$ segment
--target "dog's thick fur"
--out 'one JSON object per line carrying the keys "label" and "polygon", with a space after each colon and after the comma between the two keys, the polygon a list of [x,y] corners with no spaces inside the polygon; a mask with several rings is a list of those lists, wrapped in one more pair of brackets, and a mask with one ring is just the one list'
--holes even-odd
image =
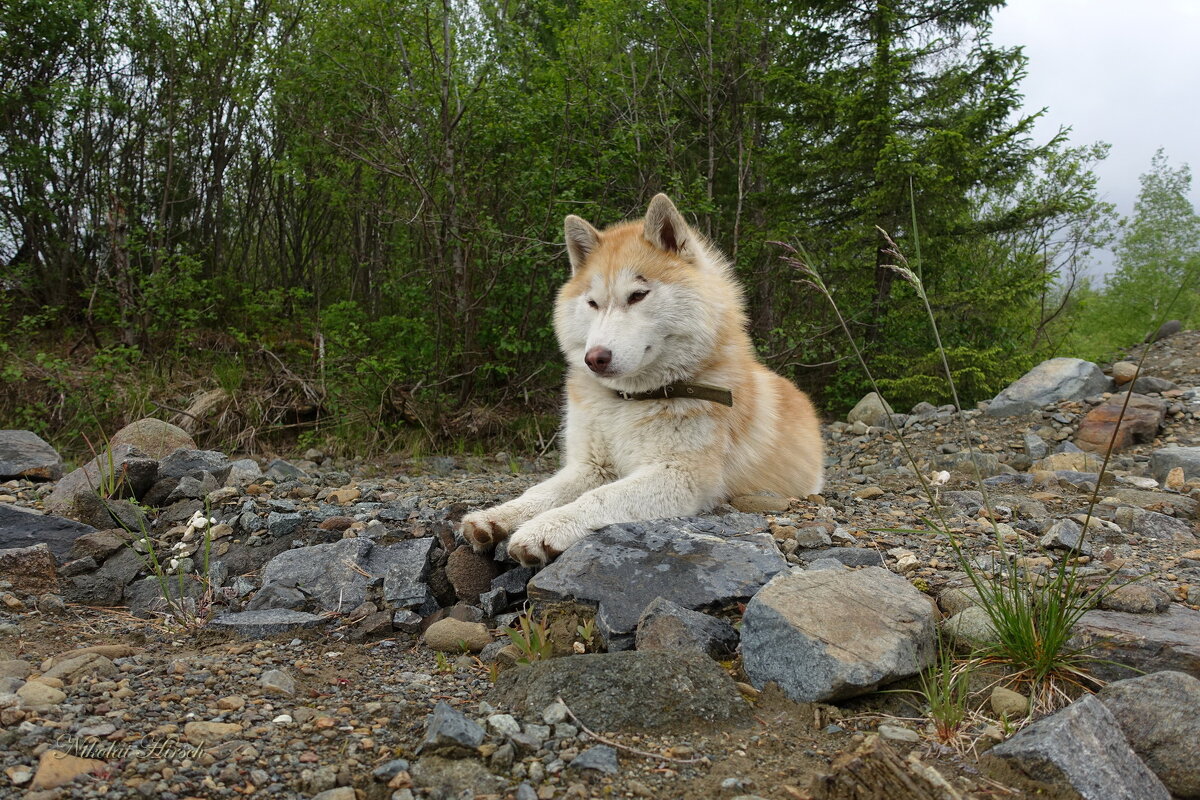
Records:
{"label": "dog's thick fur", "polygon": [[[697,514],[737,495],[767,492],[800,497],[819,492],[823,484],[823,447],[816,414],[805,393],[757,361],[747,329],[744,300],[726,259],[690,228],[665,194],[652,199],[644,220],[615,225],[601,232],[573,214],[564,223],[572,276],[559,292],[554,318],[556,334],[568,364],[564,467],[557,474],[510,502],[465,516],[461,529],[467,541],[480,551],[511,535],[507,551],[525,565],[545,563],[593,531],[610,524]],[[616,392],[645,392],[680,380],[732,389],[733,407],[697,399],[626,400]]]}

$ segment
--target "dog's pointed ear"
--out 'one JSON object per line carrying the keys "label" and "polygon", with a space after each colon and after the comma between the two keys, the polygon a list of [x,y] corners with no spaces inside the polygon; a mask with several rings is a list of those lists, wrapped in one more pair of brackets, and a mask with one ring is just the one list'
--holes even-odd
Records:
{"label": "dog's pointed ear", "polygon": [[568,215],[564,222],[565,239],[573,275],[577,273],[583,266],[587,258],[598,247],[600,234],[592,225],[576,215]]}
{"label": "dog's pointed ear", "polygon": [[644,222],[644,237],[653,245],[663,250],[676,253],[681,252],[687,242],[688,228],[686,222],[666,194],[659,193],[650,202]]}

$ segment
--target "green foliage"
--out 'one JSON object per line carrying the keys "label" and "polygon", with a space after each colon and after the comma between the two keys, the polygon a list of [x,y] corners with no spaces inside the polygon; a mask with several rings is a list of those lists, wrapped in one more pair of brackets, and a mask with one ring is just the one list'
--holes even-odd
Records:
{"label": "green foliage", "polygon": [[[315,436],[351,436],[377,445],[420,434],[441,444],[444,410],[480,400],[542,412],[562,376],[550,309],[567,269],[560,242],[562,217],[576,212],[601,225],[640,213],[654,192],[668,190],[699,230],[729,253],[747,288],[753,332],[767,360],[821,395],[835,413],[857,401],[864,383],[834,352],[829,311],[797,285],[769,242],[802,237],[822,260],[870,360],[906,398],[941,390],[928,356],[935,348],[884,264],[876,225],[908,247],[919,235],[939,257],[915,266],[936,296],[965,394],[980,397],[1068,335],[1049,297],[1104,228],[1091,167],[1105,151],[1032,141],[1031,119],[1018,112],[1024,56],[989,40],[992,0],[947,4],[923,0],[861,6],[830,2],[674,3],[669,7],[630,0],[535,1],[521,4],[307,0],[128,3],[16,1],[0,9],[0,134],[0,257],[6,265],[0,312],[6,322],[39,315],[73,342],[32,346],[11,328],[0,340],[29,363],[3,372],[8,386],[60,376],[59,387],[122,377],[117,364],[87,364],[93,353],[117,345],[140,352],[128,365],[169,378],[181,364],[216,365],[212,381],[243,395],[264,372],[285,381],[287,391],[239,404],[242,414],[275,413],[256,428],[318,426]],[[88,415],[61,407],[47,425],[56,431]],[[0,408],[29,417],[36,404],[0,396]],[[99,397],[93,419],[106,418],[117,398]],[[69,362],[38,366],[32,350]]]}
{"label": "green foliage", "polygon": [[521,654],[516,663],[527,664],[551,658],[553,654],[553,645],[549,638],[549,629],[545,617],[535,619],[533,611],[529,610],[518,616],[514,623],[516,627],[510,627],[504,630],[511,642]]}
{"label": "green foliage", "polygon": [[942,744],[955,743],[961,736],[970,718],[970,682],[974,664],[969,660],[959,663],[955,658],[952,644],[939,637],[937,658],[934,664],[920,674],[921,693],[928,707],[928,715],[933,724],[935,737]]}

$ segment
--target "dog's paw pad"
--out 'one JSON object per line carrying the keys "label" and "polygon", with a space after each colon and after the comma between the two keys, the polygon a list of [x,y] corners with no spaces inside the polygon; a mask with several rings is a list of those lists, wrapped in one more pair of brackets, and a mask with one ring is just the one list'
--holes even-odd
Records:
{"label": "dog's paw pad", "polygon": [[461,531],[465,540],[476,550],[486,550],[507,537],[509,532],[498,522],[481,515],[470,515],[463,520]]}

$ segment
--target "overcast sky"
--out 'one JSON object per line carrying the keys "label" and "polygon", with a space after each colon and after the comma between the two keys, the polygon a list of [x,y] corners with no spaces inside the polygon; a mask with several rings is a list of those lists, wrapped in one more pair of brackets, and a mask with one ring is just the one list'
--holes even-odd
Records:
{"label": "overcast sky", "polygon": [[1108,159],[1097,169],[1101,194],[1124,216],[1132,213],[1139,187],[1139,176],[1148,170],[1154,152],[1162,146],[1174,167],[1186,162],[1193,169],[1192,203],[1200,208],[1200,189],[1196,173],[1200,166],[1200,0],[1012,0],[995,14],[992,41],[999,45],[1022,45],[1029,60],[1027,78],[1022,82],[1026,111],[1048,108],[1037,129],[1039,141],[1047,139],[1061,127],[1070,127],[1072,145],[1103,141],[1113,145]]}

